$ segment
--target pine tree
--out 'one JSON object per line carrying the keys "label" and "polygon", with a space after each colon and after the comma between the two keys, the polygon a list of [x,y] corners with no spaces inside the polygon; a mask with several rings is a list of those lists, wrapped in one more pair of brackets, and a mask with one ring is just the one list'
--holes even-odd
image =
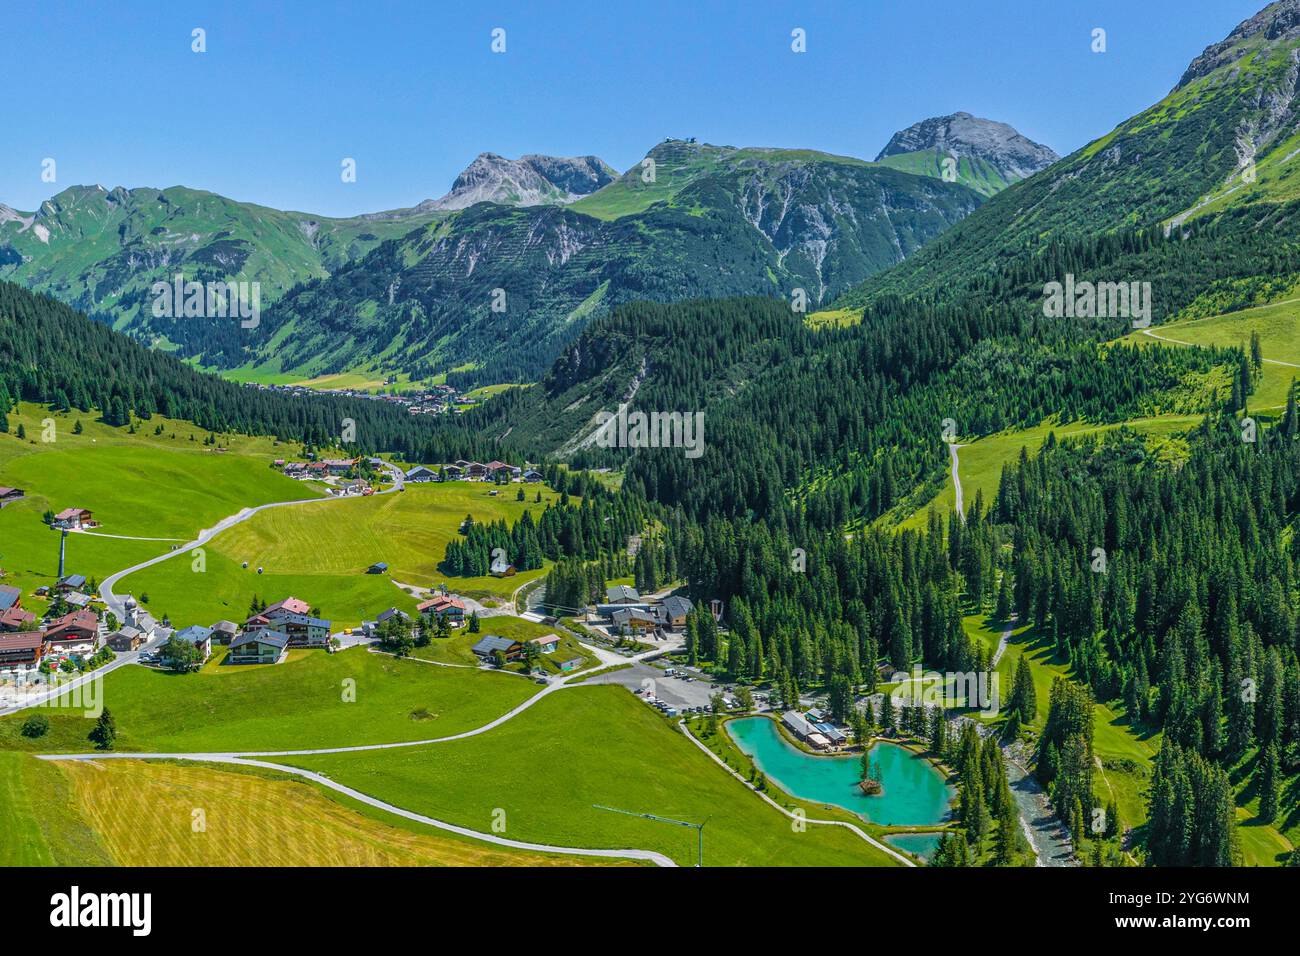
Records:
{"label": "pine tree", "polygon": [[1276,819],[1279,807],[1278,754],[1276,745],[1270,744],[1260,753],[1255,776],[1259,795],[1259,819],[1265,824],[1271,823]]}

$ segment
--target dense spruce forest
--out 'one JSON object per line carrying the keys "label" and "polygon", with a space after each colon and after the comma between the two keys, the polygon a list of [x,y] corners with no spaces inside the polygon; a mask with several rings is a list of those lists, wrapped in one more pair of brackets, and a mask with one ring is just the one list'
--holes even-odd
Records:
{"label": "dense spruce forest", "polygon": [[338,447],[345,418],[354,421],[357,452],[389,451],[413,460],[446,461],[462,457],[492,458],[496,451],[489,442],[454,421],[434,423],[382,402],[327,395],[305,397],[239,385],[198,371],[164,352],[154,351],[52,299],[32,293],[13,283],[0,283],[0,417],[18,400],[46,403],[60,409],[98,410],[109,425],[127,425],[132,415],[144,420],[155,414],[192,421],[209,431],[271,436],[321,447]]}
{"label": "dense spruce forest", "polygon": [[[628,540],[645,526],[648,512],[640,498],[615,494],[584,472],[571,473],[551,465],[547,469],[548,482],[560,492],[559,504],[548,505],[535,520],[530,510],[510,526],[503,521],[486,524],[475,522],[469,514],[460,528],[463,539],[448,541],[440,569],[452,576],[484,576],[490,572],[493,553],[499,550],[517,572],[542,568],[545,562],[572,558],[579,562],[622,558],[625,565]],[[517,492],[522,502],[528,498],[522,485]],[[571,494],[581,499],[576,503],[570,500]]]}

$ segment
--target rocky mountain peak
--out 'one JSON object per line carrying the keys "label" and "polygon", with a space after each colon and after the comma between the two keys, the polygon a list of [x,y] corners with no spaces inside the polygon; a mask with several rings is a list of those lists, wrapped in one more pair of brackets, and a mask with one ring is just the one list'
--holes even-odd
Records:
{"label": "rocky mountain peak", "polygon": [[617,174],[596,156],[560,157],[532,154],[513,160],[488,151],[480,154],[457,177],[450,191],[440,199],[422,203],[420,208],[450,210],[461,209],[483,201],[522,206],[571,202],[595,191],[613,180]]}
{"label": "rocky mountain peak", "polygon": [[895,134],[876,158],[877,162],[892,155],[925,151],[937,151],[988,162],[1010,181],[1026,178],[1055,162],[1059,157],[1052,149],[1028,139],[1008,124],[976,117],[966,112],[958,112],[950,115],[926,119]]}
{"label": "rocky mountain peak", "polygon": [[1193,60],[1175,88],[1177,90],[1225,65],[1236,61],[1257,50],[1300,40],[1300,0],[1276,0],[1258,13],[1239,24],[1225,39],[1209,46]]}

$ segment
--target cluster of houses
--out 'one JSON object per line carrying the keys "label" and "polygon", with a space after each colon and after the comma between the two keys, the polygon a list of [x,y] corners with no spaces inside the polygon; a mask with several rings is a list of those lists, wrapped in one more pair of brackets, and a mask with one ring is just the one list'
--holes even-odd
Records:
{"label": "cluster of houses", "polygon": [[[315,479],[324,481],[328,479],[343,479],[330,482],[330,493],[339,496],[369,496],[374,494],[374,489],[366,479],[359,477],[345,477],[351,474],[362,459],[358,458],[328,459],[312,461],[288,461],[284,459],[276,459],[272,465],[283,472],[286,476],[301,480],[308,479]],[[381,465],[380,459],[370,458],[370,464]]]}
{"label": "cluster of houses", "polygon": [[[125,620],[110,633],[93,610],[83,605],[38,625],[36,615],[22,608],[22,592],[17,588],[0,584],[0,676],[19,676],[38,669],[44,659],[58,662],[71,657],[89,658],[104,644],[119,654],[138,651],[154,637],[158,626],[131,596],[124,601]],[[330,648],[331,622],[312,615],[308,603],[290,596],[250,616],[242,625],[223,620],[208,627],[193,624],[170,636],[196,645],[201,663],[210,659],[214,644],[227,645],[230,649],[227,660],[232,663],[280,663],[290,647]],[[85,587],[85,577],[73,575],[61,579],[54,589],[67,605],[76,605],[77,587]]]}
{"label": "cluster of houses", "polygon": [[411,414],[441,414],[460,410],[462,406],[472,405],[453,387],[445,384],[433,386],[422,391],[397,394],[373,394],[364,390],[350,389],[315,389],[298,385],[271,385],[251,382],[248,387],[271,391],[308,396],[325,393],[375,401],[404,408]]}
{"label": "cluster of houses", "polygon": [[119,631],[105,637],[98,615],[86,605],[92,598],[74,589],[87,585],[83,576],[73,575],[60,579],[53,589],[71,609],[40,623],[36,614],[22,607],[22,593],[18,588],[0,585],[0,674],[7,676],[22,675],[36,670],[45,659],[57,664],[71,657],[89,658],[104,642],[112,646],[119,633],[129,629],[135,622],[131,615],[132,604],[128,604],[128,623]]}
{"label": "cluster of houses", "polygon": [[785,712],[782,716],[782,724],[793,734],[817,750],[826,750],[843,747],[848,741],[848,735],[842,730],[834,726],[825,712],[819,709],[812,709],[803,713],[793,710]]}
{"label": "cluster of houses", "polygon": [[228,661],[234,664],[255,663],[280,663],[290,647],[329,648],[332,622],[312,616],[310,607],[306,602],[294,597],[288,597],[249,617],[240,628],[228,621],[219,622],[209,629],[218,642],[229,646]]}
{"label": "cluster of houses", "polygon": [[[418,614],[423,617],[446,621],[451,628],[459,628],[466,623],[466,605],[460,598],[447,592],[445,588],[442,592],[417,605]],[[362,622],[362,631],[365,636],[372,638],[378,635],[381,626],[394,616],[409,623],[410,619],[406,613],[395,607],[390,607],[378,615],[374,620]]]}
{"label": "cluster of houses", "polygon": [[643,599],[635,587],[619,585],[607,589],[605,603],[596,605],[596,614],[607,621],[611,632],[624,636],[661,636],[667,632],[675,632],[685,627],[687,618],[694,606],[688,598],[674,595],[659,601],[648,601]]}
{"label": "cluster of houses", "polygon": [[543,476],[537,471],[495,460],[487,463],[458,460],[456,462],[435,467],[420,465],[409,469],[405,475],[406,480],[413,483],[435,482],[456,480],[473,481],[496,481],[505,480],[529,483],[537,483],[543,481]]}

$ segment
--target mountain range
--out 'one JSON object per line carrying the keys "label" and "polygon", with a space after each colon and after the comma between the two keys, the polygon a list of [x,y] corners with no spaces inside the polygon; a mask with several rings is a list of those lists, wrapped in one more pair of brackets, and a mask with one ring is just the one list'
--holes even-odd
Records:
{"label": "mountain range", "polygon": [[[802,298],[814,310],[876,272],[895,264],[978,207],[985,197],[1028,170],[1026,155],[1054,155],[1003,126],[963,115],[919,124],[890,141],[909,146],[877,163],[808,150],[725,147],[668,138],[621,176],[595,156],[564,158],[530,155],[514,160],[483,152],[458,176],[447,195],[408,208],[341,219],[275,210],[184,187],[127,189],[71,186],[28,214],[0,205],[0,275],[55,296],[122,331],[209,368],[259,380],[295,380],[336,373],[403,374],[416,378],[448,373],[473,383],[534,380],[589,320],[623,301],[751,294]],[[152,284],[179,272],[194,279],[259,281],[264,311],[259,329],[250,332],[218,323],[154,318],[149,307]],[[960,159],[956,179],[920,157],[940,153]]]}
{"label": "mountain range", "polygon": [[1114,130],[1021,183],[994,196],[980,211],[901,266],[841,297],[838,307],[857,307],[878,296],[960,285],[1006,257],[1055,239],[1103,233],[1121,228],[1160,228],[1171,234],[1221,213],[1257,206],[1260,217],[1278,213],[1300,193],[1300,0],[1278,0],[1238,26],[1226,39],[1210,46],[1192,62],[1172,90],[1157,103],[1118,125]]}
{"label": "mountain range", "polygon": [[[836,309],[862,318],[862,334],[828,330],[820,346],[771,321],[771,337],[801,356],[785,390],[816,390],[830,377],[826,370],[867,348],[862,367],[896,360],[913,349],[900,324],[910,308],[928,310],[920,328],[944,330],[943,339],[1046,336],[1051,341],[1118,336],[1130,330],[1127,319],[1093,324],[1070,320],[1055,328],[1041,326],[1043,284],[1070,271],[1105,281],[1151,281],[1156,321],[1183,314],[1214,314],[1268,300],[1300,283],[1300,110],[1293,97],[1300,84],[1300,0],[1280,0],[1199,55],[1168,96],[1096,141],[993,195],[980,208],[896,265],[867,278],[834,301]],[[762,368],[763,340],[759,336],[684,393],[678,370],[655,359],[667,351],[666,333],[683,353],[729,354],[706,325],[691,333],[698,320],[650,321],[630,313],[592,324],[564,353],[537,387],[502,398],[497,410],[482,409],[483,429],[496,438],[534,436],[552,451],[567,456],[578,452],[598,413],[633,397],[657,396],[663,407],[704,407],[723,420],[733,420],[731,409],[776,386]],[[890,142],[907,156],[923,131],[932,149],[941,149],[943,122],[929,121]],[[989,342],[982,349],[1001,354],[998,376],[1019,374],[1033,350],[1016,357]],[[956,353],[949,361],[975,361],[973,354]],[[974,406],[967,418],[983,417]]]}

